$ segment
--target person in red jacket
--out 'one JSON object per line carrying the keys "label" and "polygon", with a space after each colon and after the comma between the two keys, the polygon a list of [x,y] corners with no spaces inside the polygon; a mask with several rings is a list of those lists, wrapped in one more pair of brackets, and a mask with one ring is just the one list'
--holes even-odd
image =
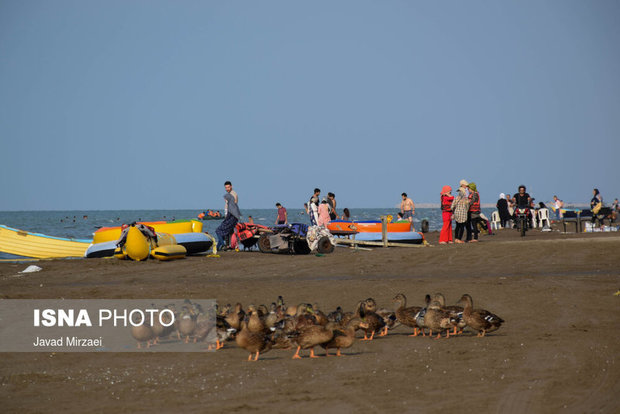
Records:
{"label": "person in red jacket", "polygon": [[452,204],[454,198],[451,194],[452,188],[447,185],[442,188],[440,196],[443,224],[440,234],[439,240],[439,244],[453,243],[452,228],[452,215],[453,217]]}
{"label": "person in red jacket", "polygon": [[478,228],[478,224],[481,220],[481,216],[480,197],[477,191],[477,187],[475,183],[472,182],[467,185],[470,191],[469,197],[470,203],[468,214],[468,223],[466,227],[467,235],[466,242],[478,242],[478,236],[479,232]]}

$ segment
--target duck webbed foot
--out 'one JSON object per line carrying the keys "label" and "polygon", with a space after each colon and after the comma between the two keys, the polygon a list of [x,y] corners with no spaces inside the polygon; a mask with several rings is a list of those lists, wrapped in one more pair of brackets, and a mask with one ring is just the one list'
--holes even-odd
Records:
{"label": "duck webbed foot", "polygon": [[299,345],[295,354],[292,358],[293,359],[301,359],[301,356],[299,354],[301,348]]}

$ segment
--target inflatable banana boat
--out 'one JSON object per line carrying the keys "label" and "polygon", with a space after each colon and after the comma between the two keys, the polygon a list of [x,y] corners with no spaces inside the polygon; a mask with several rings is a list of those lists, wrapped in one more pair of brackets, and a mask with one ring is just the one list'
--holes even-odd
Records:
{"label": "inflatable banana boat", "polygon": [[[154,228],[155,231],[159,233],[177,234],[184,233],[198,233],[202,232],[203,224],[201,221],[195,220],[178,220],[180,221],[167,222],[163,221],[149,222],[142,222],[138,223]],[[99,229],[94,233],[93,242],[95,244],[112,241],[117,241],[120,237],[123,229],[119,226],[117,227],[104,227]]]}
{"label": "inflatable banana boat", "polygon": [[114,256],[120,259],[131,259],[137,261],[145,260],[151,257],[161,260],[170,260],[183,258],[187,255],[195,254],[205,252],[211,248],[213,244],[212,240],[206,233],[187,233],[177,234],[157,233],[157,242],[144,235],[141,231],[134,227],[129,227],[123,247],[117,247],[118,240],[92,244],[88,248],[84,256],[88,258],[93,258],[110,257]]}

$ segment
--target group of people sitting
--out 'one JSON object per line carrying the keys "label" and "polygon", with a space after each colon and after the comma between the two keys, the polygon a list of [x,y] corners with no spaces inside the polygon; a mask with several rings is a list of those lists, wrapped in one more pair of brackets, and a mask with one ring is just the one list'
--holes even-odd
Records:
{"label": "group of people sitting", "polygon": [[198,218],[202,220],[203,219],[206,217],[217,218],[221,218],[222,216],[219,210],[218,211],[210,210],[205,211],[207,212],[203,212],[198,215]]}

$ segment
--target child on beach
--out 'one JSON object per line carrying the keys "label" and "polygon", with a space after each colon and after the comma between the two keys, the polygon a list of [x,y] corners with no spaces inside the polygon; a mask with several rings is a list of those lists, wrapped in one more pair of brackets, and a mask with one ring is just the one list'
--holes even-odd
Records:
{"label": "child on beach", "polygon": [[451,195],[452,188],[446,185],[442,188],[440,196],[442,215],[443,222],[443,226],[441,230],[439,240],[439,244],[453,243],[452,228],[452,218],[453,214],[452,209],[452,203],[454,200],[454,196]]}

